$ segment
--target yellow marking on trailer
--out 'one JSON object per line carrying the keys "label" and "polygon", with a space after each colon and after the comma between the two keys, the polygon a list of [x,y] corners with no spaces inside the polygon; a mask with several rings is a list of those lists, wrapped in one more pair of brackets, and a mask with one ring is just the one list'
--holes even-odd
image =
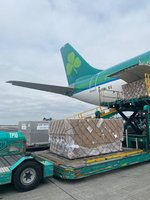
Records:
{"label": "yellow marking on trailer", "polygon": [[118,153],[111,155],[106,156],[93,159],[87,160],[86,163],[88,164],[96,162],[100,162],[103,161],[117,158],[126,157],[132,155],[138,154],[139,153],[143,153],[143,150],[132,150],[134,151],[124,152]]}
{"label": "yellow marking on trailer", "polygon": [[65,172],[70,172],[75,170],[72,168],[67,168],[66,167]]}

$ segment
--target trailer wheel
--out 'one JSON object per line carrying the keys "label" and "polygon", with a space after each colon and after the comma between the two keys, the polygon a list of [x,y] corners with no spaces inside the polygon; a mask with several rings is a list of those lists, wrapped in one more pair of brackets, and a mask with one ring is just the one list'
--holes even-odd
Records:
{"label": "trailer wheel", "polygon": [[31,190],[38,186],[42,178],[42,169],[40,165],[36,162],[34,161],[26,161],[20,165],[15,171],[13,175],[13,183],[16,189],[21,192]]}

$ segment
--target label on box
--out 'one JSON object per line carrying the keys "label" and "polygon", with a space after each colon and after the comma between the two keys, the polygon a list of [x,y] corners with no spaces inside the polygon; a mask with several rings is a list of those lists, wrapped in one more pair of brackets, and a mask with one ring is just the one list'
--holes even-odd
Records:
{"label": "label on box", "polygon": [[37,126],[37,130],[48,130],[49,126],[47,123],[39,123]]}
{"label": "label on box", "polygon": [[27,128],[26,124],[22,124],[21,127],[22,130],[26,130]]}
{"label": "label on box", "polygon": [[88,125],[87,129],[90,133],[94,130],[89,126]]}
{"label": "label on box", "polygon": [[97,128],[100,128],[104,120],[105,119],[99,119],[99,120],[97,124]]}

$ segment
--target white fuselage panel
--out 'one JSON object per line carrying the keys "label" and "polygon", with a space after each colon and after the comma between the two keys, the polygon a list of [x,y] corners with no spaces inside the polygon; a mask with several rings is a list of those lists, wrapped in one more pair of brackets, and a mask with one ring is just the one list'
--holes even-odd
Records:
{"label": "white fuselage panel", "polygon": [[120,79],[100,85],[90,88],[78,93],[74,94],[72,97],[82,101],[96,105],[101,105],[101,103],[112,102],[116,101],[116,100],[121,98],[123,97],[122,90],[122,85],[126,83],[126,82]]}

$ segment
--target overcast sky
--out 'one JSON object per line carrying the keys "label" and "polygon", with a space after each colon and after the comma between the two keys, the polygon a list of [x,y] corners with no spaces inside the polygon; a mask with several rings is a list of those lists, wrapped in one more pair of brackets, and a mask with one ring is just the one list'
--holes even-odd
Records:
{"label": "overcast sky", "polygon": [[150,1],[136,0],[101,0],[97,1],[85,0],[79,0],[77,1],[69,0],[0,0],[0,124],[18,124],[18,121],[27,120],[41,120],[45,117],[51,117],[55,119],[67,117],[73,114],[87,109],[93,106],[68,97],[55,94],[13,86],[5,82],[9,80],[20,80],[48,84],[60,85],[67,86],[66,77],[62,60],[60,53],[60,49],[64,44],[68,42],[93,66],[100,69],[104,69],[118,63],[144,52],[150,50]]}

